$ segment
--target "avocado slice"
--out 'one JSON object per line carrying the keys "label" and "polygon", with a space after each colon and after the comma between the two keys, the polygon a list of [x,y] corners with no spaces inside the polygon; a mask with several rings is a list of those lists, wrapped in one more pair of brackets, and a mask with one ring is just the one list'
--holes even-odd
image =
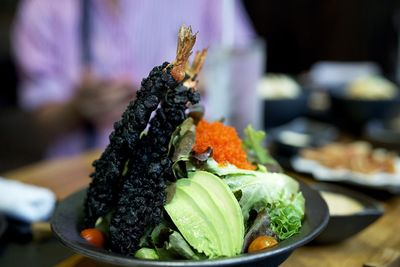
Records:
{"label": "avocado slice", "polygon": [[[242,246],[244,241],[244,220],[242,211],[238,202],[232,191],[230,190],[229,186],[218,177],[213,174],[209,172],[202,171],[198,171],[190,178],[192,179],[199,182],[199,183],[206,184],[207,188],[215,203],[219,203],[219,207],[224,217],[226,223],[225,227],[228,226],[229,231],[237,231],[237,234],[231,235],[232,239],[232,243],[235,251],[241,251]],[[225,187],[226,196],[223,196],[221,191]]]}
{"label": "avocado slice", "polygon": [[188,178],[179,179],[176,183],[176,191],[172,200],[164,206],[167,212],[178,229],[189,244],[200,253],[203,253],[210,258],[214,258],[228,256],[233,256],[240,253],[244,238],[244,229],[243,216],[238,202],[227,185],[216,176],[208,172],[200,171],[196,171]]}

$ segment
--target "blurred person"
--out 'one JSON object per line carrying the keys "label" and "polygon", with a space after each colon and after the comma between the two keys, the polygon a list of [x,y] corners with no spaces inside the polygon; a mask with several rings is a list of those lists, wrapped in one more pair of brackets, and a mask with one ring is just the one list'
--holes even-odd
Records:
{"label": "blurred person", "polygon": [[[181,24],[191,25],[194,30],[200,33],[194,50],[221,42],[223,18],[221,1],[209,0],[171,0],[167,1],[145,0],[58,0],[26,0],[21,2],[14,27],[13,45],[21,80],[19,91],[19,102],[21,106],[32,113],[42,131],[50,141],[47,156],[71,155],[95,147],[104,147],[108,142],[108,136],[112,129],[112,123],[118,119],[140,85],[142,78],[146,77],[151,69],[165,61],[171,61],[175,57],[177,33]],[[234,45],[239,47],[247,44],[253,36],[253,31],[240,3],[233,0],[234,4]]]}

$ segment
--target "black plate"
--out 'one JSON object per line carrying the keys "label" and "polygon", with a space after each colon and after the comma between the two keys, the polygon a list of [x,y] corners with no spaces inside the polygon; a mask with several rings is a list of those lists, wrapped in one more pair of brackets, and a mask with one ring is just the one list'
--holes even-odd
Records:
{"label": "black plate", "polygon": [[383,215],[384,211],[383,207],[381,206],[379,202],[361,193],[339,186],[326,183],[317,183],[310,186],[319,191],[331,192],[347,196],[359,202],[364,208],[362,211],[353,214],[345,215],[331,215],[328,225],[325,229],[313,242],[315,243],[324,244],[340,242],[358,233],[370,225]]}
{"label": "black plate", "polygon": [[82,209],[85,196],[85,190],[80,191],[68,197],[57,206],[51,221],[51,226],[55,235],[63,244],[76,252],[100,262],[120,266],[137,266],[141,267],[160,266],[255,266],[277,266],[283,262],[295,249],[313,240],[327,225],[329,218],[329,214],[327,205],[318,192],[301,183],[301,190],[306,200],[306,215],[300,233],[288,239],[281,242],[275,247],[267,251],[253,254],[246,254],[234,257],[214,260],[192,261],[185,260],[165,261],[160,261],[142,260],[131,257],[127,257],[101,249],[92,246],[80,237],[79,232],[79,226],[82,220]]}

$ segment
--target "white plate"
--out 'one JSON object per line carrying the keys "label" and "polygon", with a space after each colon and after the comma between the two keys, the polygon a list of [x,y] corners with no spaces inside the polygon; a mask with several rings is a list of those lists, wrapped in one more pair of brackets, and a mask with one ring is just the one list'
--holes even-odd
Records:
{"label": "white plate", "polygon": [[298,172],[308,173],[312,174],[315,179],[322,181],[330,181],[343,182],[355,184],[364,186],[369,187],[381,189],[385,189],[394,193],[400,193],[400,158],[397,158],[396,163],[396,173],[391,174],[382,172],[378,173],[371,174],[367,174],[356,172],[346,169],[333,169],[326,167],[315,161],[297,156],[291,159],[291,164],[294,170]]}

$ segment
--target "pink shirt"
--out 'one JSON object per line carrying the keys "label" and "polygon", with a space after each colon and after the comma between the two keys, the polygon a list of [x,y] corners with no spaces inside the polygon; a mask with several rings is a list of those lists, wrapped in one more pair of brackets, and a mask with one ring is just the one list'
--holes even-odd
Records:
{"label": "pink shirt", "polygon": [[[114,17],[105,0],[92,0],[91,18],[91,44],[93,59],[91,68],[99,77],[108,78],[129,74],[134,85],[139,86],[142,79],[147,76],[152,67],[175,58],[177,32],[181,24],[191,25],[194,31],[199,31],[198,40],[194,49],[200,49],[220,42],[222,26],[222,1],[214,0],[119,0],[119,15]],[[19,94],[20,104],[23,108],[31,110],[50,102],[61,102],[70,99],[73,95],[81,74],[80,12],[81,4],[79,0],[26,0],[21,2],[15,25],[14,38],[14,48],[22,79]],[[49,155],[74,154],[84,149],[83,131],[78,130],[65,136],[55,143],[49,151]],[[235,1],[235,46],[247,43],[253,33],[246,16],[239,2]],[[110,127],[106,129],[98,129],[100,146],[105,146],[108,141],[107,137],[111,131]]]}

